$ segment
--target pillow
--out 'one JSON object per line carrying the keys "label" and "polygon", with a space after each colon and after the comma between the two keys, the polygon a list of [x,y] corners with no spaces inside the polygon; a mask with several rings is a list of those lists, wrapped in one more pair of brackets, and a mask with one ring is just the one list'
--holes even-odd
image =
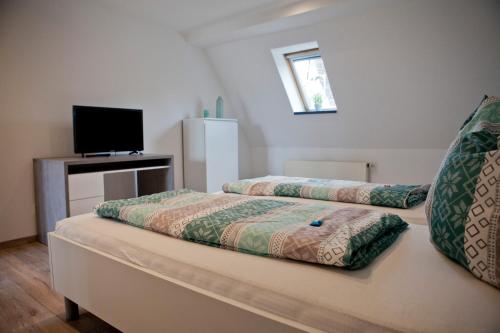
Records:
{"label": "pillow", "polygon": [[464,122],[460,129],[461,130],[467,125],[474,116],[479,108],[482,104],[488,97],[487,95],[484,95],[483,98],[476,109],[472,112]]}
{"label": "pillow", "polygon": [[469,270],[478,278],[500,289],[500,156],[499,145],[500,123],[500,99],[495,97],[487,97],[480,105],[473,115],[463,126],[448,151],[429,192],[426,204],[426,213],[431,235],[431,240],[440,251]]}

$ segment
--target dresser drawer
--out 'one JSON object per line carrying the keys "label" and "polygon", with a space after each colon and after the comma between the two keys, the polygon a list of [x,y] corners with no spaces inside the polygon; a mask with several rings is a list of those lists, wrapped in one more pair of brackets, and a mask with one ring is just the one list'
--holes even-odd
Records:
{"label": "dresser drawer", "polygon": [[70,210],[70,216],[80,215],[83,214],[90,213],[92,212],[94,207],[98,204],[104,202],[104,196],[97,196],[99,197],[95,197],[83,199],[73,200],[69,202]]}
{"label": "dresser drawer", "polygon": [[103,172],[97,172],[95,173],[87,173],[68,175],[68,189],[69,201],[73,200],[96,197],[100,196],[104,196],[104,187]]}

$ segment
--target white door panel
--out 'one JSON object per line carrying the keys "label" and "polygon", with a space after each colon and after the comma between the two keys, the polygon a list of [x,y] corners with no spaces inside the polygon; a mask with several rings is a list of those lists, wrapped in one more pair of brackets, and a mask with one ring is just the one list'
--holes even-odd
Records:
{"label": "white door panel", "polygon": [[224,121],[205,121],[205,142],[207,177],[207,193],[219,191],[222,189],[222,185],[226,182],[238,180],[238,125],[236,122]]}

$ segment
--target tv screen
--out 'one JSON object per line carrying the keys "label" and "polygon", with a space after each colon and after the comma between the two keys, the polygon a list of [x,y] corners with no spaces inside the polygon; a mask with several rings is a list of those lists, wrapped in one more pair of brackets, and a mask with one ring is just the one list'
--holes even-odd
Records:
{"label": "tv screen", "polygon": [[75,153],[95,153],[115,151],[143,151],[143,125],[142,110],[136,109],[111,108],[103,107],[79,106],[75,105],[73,108],[73,119],[74,147]]}

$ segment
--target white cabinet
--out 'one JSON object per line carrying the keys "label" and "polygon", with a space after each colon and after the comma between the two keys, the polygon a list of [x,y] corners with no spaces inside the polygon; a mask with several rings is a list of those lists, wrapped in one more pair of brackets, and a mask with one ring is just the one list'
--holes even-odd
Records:
{"label": "white cabinet", "polygon": [[236,120],[231,119],[197,118],[183,120],[184,175],[185,187],[193,190],[212,193],[221,190],[224,183],[238,180],[238,124]]}

